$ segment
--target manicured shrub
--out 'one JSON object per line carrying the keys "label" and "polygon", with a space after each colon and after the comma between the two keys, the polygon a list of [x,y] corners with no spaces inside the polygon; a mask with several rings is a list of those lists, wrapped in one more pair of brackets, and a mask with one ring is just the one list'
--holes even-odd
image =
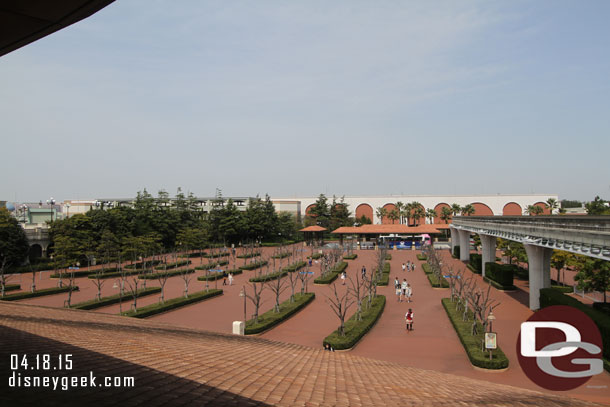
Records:
{"label": "manicured shrub", "polygon": [[459,259],[460,257],[460,247],[459,245],[455,245],[453,251],[453,257]]}
{"label": "manicured shrub", "polygon": [[181,260],[172,263],[168,263],[164,265],[162,264],[155,267],[155,269],[160,270],[176,268],[182,267],[191,264],[191,260]]}
{"label": "manicured shrub", "polygon": [[[223,273],[213,272],[208,275],[200,276],[196,279],[199,281],[214,281],[223,278]],[[229,270],[225,270],[226,274],[232,273],[233,275],[242,274],[244,270],[236,269],[233,269]]]}
{"label": "manicured shrub", "polygon": [[[494,286],[499,289],[506,290],[512,290],[516,288],[513,284],[513,275],[514,265],[508,265],[488,262],[485,265],[485,278],[492,281],[492,283]],[[493,283],[495,282],[497,285]]]}
{"label": "manicured shrub", "polygon": [[138,308],[137,312],[132,310],[132,311],[125,312],[121,315],[138,318],[144,318],[161,313],[165,312],[214,297],[223,294],[222,289],[211,289],[208,291],[202,291],[190,294],[189,294],[188,298],[180,297],[167,300],[163,303],[158,303]]}
{"label": "manicured shrub", "polygon": [[[61,274],[62,279],[63,278],[68,278],[72,273],[74,276],[74,278],[76,278],[88,276],[96,273],[98,271],[96,270],[88,270],[84,269],[86,270],[78,270],[70,271],[72,270],[67,270]],[[60,273],[56,272],[48,276],[51,278],[58,278],[60,277]],[[112,269],[115,270],[117,269]]]}
{"label": "manicured shrub", "polygon": [[443,276],[439,282],[438,278],[432,271],[429,264],[425,263],[421,265],[432,287],[437,288],[448,288],[449,284]]}
{"label": "manicured shrub", "polygon": [[227,265],[229,264],[229,260],[218,260],[220,261],[213,262],[200,266],[195,267],[196,270],[210,270],[215,268],[216,267]]}
{"label": "manicured shrub", "polygon": [[390,272],[390,263],[386,262],[385,261],[382,271],[381,277],[378,282],[378,286],[386,286],[389,284]]}
{"label": "manicured shrub", "polygon": [[189,253],[180,255],[179,257],[186,258],[194,258],[207,257],[207,253],[205,252],[192,252],[194,253]]}
{"label": "manicured shrub", "polygon": [[371,329],[382,314],[385,306],[386,300],[385,296],[381,295],[377,295],[371,302],[371,307],[367,309],[363,309],[361,321],[356,321],[356,312],[344,325],[345,336],[340,336],[338,329],[324,339],[323,344],[330,344],[335,350],[343,350],[353,348],[362,337]]}
{"label": "manicured shrub", "polygon": [[489,352],[481,350],[484,337],[482,325],[478,324],[478,335],[471,335],[472,321],[472,314],[469,310],[470,321],[463,321],[462,316],[463,312],[455,310],[455,304],[448,298],[443,298],[441,302],[464,348],[471,363],[475,366],[486,369],[503,369],[508,367],[509,363],[508,359],[499,347],[493,351],[492,360],[489,359]]}
{"label": "manicured shrub", "polygon": [[288,319],[297,312],[302,309],[315,299],[315,293],[306,293],[302,295],[298,292],[294,297],[295,301],[291,303],[289,299],[280,304],[280,313],[276,312],[272,309],[266,312],[258,317],[258,322],[254,324],[254,320],[247,320],[245,328],[245,334],[247,335],[256,334],[267,330]]}
{"label": "manicured shrub", "polygon": [[288,252],[285,252],[272,256],[272,258],[279,259],[281,259],[292,256],[292,253]]}
{"label": "manicured shrub", "polygon": [[268,261],[264,260],[266,261],[259,261],[242,266],[239,267],[239,269],[244,270],[253,270],[264,266],[268,264]]}
{"label": "manicured shrub", "polygon": [[244,259],[248,258],[259,257],[261,254],[261,252],[254,252],[256,253],[251,253],[239,255],[238,254],[237,258]]}
{"label": "manicured shrub", "polygon": [[339,275],[341,273],[346,269],[348,265],[346,262],[343,261],[339,263],[332,269],[323,276],[317,278],[313,280],[315,284],[329,284],[333,282]]}
{"label": "manicured shrub", "polygon": [[517,265],[512,265],[513,267],[513,275],[519,279],[524,280],[528,280],[529,278],[529,270],[524,268]]}
{"label": "manicured shrub", "polygon": [[474,272],[478,274],[482,274],[482,255],[478,254],[470,254],[469,265],[472,267],[468,267]]}
{"label": "manicured shrub", "polygon": [[356,254],[353,254],[349,255],[343,256],[343,259],[346,260],[353,260],[357,258],[359,256]]}
{"label": "manicured shrub", "polygon": [[315,260],[320,258],[324,255],[321,253],[315,253],[310,257]]}
{"label": "manicured shrub", "polygon": [[[116,271],[112,272],[105,272],[99,276],[102,279],[114,278],[121,277],[121,273],[119,271]],[[124,270],[123,273],[126,276],[137,275],[135,274],[145,273],[145,270],[144,272],[140,270]],[[87,276],[90,279],[95,279],[97,278],[95,274],[91,274]],[[65,279],[65,274],[64,277]]]}
{"label": "manicured shrub", "polygon": [[141,262],[137,262],[132,264],[126,265],[122,268],[129,269],[142,269],[146,267],[152,267],[160,264],[163,262],[160,260],[153,260],[151,261]]}
{"label": "manicured shrub", "polygon": [[19,284],[6,284],[5,287],[4,291],[7,292],[11,291],[20,290],[21,289],[21,285]]}
{"label": "manicured shrub", "polygon": [[386,254],[385,259],[386,260],[392,260],[392,255],[390,254]]}
{"label": "manicured shrub", "polygon": [[187,270],[175,270],[164,272],[153,273],[147,274],[143,274],[138,277],[140,279],[157,279],[166,275],[169,277],[174,277],[172,276],[180,275],[186,273],[186,274],[190,274],[195,272],[195,269],[189,269]]}
{"label": "manicured shrub", "polygon": [[[25,299],[57,294],[66,292],[70,291],[70,286],[63,286],[65,287],[50,288],[37,290],[34,292],[23,292],[7,295],[0,299],[4,301],[12,301]],[[73,291],[78,291],[79,287],[74,285],[72,288]]]}
{"label": "manicured shrub", "polygon": [[261,282],[274,280],[282,277],[289,273],[285,270],[281,270],[276,272],[262,275],[257,277],[253,277],[248,280],[251,282]]}
{"label": "manicured shrub", "polygon": [[422,261],[426,261],[427,260],[427,256],[424,254],[417,254],[417,256],[416,256],[418,260]]}
{"label": "manicured shrub", "polygon": [[303,261],[298,261],[284,268],[284,271],[290,272],[294,272],[306,266],[307,264],[307,262]]}
{"label": "manicured shrub", "polygon": [[207,254],[203,257],[210,258],[215,258],[226,257],[230,256],[230,253],[228,252],[223,252],[219,253],[211,254]]}
{"label": "manicured shrub", "polygon": [[[574,292],[574,290],[572,286],[566,286],[556,285],[552,285],[551,288],[552,288],[559,291],[563,293],[570,293]],[[596,304],[598,303],[594,303],[594,305]]]}
{"label": "manicured shrub", "polygon": [[[121,301],[121,294],[117,294],[112,296],[104,297],[99,301],[95,299],[79,303],[72,305],[71,308],[79,309],[84,310],[90,310],[103,307],[117,303]],[[142,289],[138,290],[138,298],[157,293],[161,292],[161,287],[147,287],[146,289]],[[122,301],[129,301],[133,299],[133,295],[129,292],[125,291],[122,297]]]}
{"label": "manicured shrub", "polygon": [[602,337],[603,349],[604,358],[610,360],[610,316],[609,316],[598,310],[592,308],[582,303],[576,299],[566,295],[553,288],[540,289],[540,306],[542,308],[554,305],[565,305],[574,307],[582,311],[590,317],[595,323],[599,329]]}

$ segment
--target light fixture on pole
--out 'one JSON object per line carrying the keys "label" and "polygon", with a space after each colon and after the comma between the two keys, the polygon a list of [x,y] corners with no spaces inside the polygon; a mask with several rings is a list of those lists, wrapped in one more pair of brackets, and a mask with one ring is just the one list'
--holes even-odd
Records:
{"label": "light fixture on pole", "polygon": [[246,299],[245,286],[243,286],[242,289],[239,294],[240,297],[243,297],[244,301],[244,328],[247,320],[246,303]]}

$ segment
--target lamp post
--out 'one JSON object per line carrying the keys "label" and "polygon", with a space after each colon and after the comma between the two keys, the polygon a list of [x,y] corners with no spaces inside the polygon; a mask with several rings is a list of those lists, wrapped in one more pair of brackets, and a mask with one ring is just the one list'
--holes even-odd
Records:
{"label": "lamp post", "polygon": [[24,224],[27,223],[27,216],[28,206],[24,204],[23,204],[19,206],[19,207],[23,220],[22,220]]}
{"label": "lamp post", "polygon": [[66,218],[69,218],[69,209],[71,205],[68,203],[65,204],[65,205],[67,212]]}
{"label": "lamp post", "polygon": [[56,202],[52,196],[50,199],[46,200],[46,203],[49,205],[51,205],[52,212],[51,213],[51,222],[53,222],[53,214],[54,206]]}
{"label": "lamp post", "polygon": [[247,320],[246,303],[246,299],[245,286],[242,286],[242,289],[239,294],[240,297],[243,297],[244,301],[244,328]]}
{"label": "lamp post", "polygon": [[494,316],[492,311],[491,310],[487,318],[489,322],[489,332],[493,332],[492,328],[492,324],[496,317]]}

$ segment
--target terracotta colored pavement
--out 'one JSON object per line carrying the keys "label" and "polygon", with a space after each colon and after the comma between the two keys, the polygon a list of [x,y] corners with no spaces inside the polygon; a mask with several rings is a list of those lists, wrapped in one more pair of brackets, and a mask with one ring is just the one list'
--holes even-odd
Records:
{"label": "terracotta colored pavement", "polygon": [[[104,406],[211,405],[346,406],[394,405],[531,406],[584,406],[592,403],[401,365],[338,352],[334,353],[302,346],[281,343],[259,338],[242,337],[174,327],[147,320],[139,320],[97,313],[0,302],[0,357],[3,388],[0,392],[0,405],[99,405]],[[95,376],[97,386],[59,390],[6,387],[7,378],[12,375],[41,377]],[[10,354],[28,355],[32,364],[36,354],[50,354],[52,367],[58,367],[58,355],[72,354],[73,370],[11,370],[8,365]],[[101,387],[106,377],[134,377],[134,387]]]}
{"label": "terracotta colored pavement", "polygon": [[[516,352],[517,337],[521,324],[533,313],[528,309],[529,293],[522,288],[513,293],[498,291],[492,287],[491,296],[502,303],[494,312],[497,318],[493,325],[494,331],[498,333],[498,344],[510,360],[508,371],[494,373],[475,370],[470,363],[460,342],[440,302],[441,299],[449,296],[449,289],[435,289],[431,287],[414,252],[408,251],[392,251],[391,280],[397,275],[401,281],[404,275],[414,288],[413,303],[398,303],[392,294],[393,287],[380,287],[379,292],[387,295],[389,299],[383,314],[377,324],[350,353],[391,361],[411,366],[436,370],[468,377],[548,392],[538,387],[525,376],[518,363]],[[610,404],[610,374],[604,371],[579,388],[566,392],[569,396]],[[465,269],[466,277],[473,276],[481,288],[487,288],[481,277],[469,271],[461,261],[452,258],[448,251],[439,251],[444,264],[456,270],[460,268]],[[408,308],[412,308],[415,313],[413,332],[406,332],[404,326],[404,314]],[[415,272],[402,273],[400,265],[408,260],[417,264]],[[523,287],[524,283],[516,279],[517,286]]]}

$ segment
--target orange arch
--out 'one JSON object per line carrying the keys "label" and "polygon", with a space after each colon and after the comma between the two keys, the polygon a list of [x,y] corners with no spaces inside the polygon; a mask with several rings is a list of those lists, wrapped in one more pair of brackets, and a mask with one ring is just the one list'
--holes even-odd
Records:
{"label": "orange arch", "polygon": [[485,204],[478,202],[472,204],[475,210],[474,216],[489,216],[493,215],[493,211],[490,208],[490,207]]}
{"label": "orange arch", "polygon": [[364,216],[368,218],[372,221],[373,221],[373,208],[368,204],[364,203],[357,206],[355,213],[356,218],[360,218]]}
{"label": "orange arch", "polygon": [[311,212],[311,211],[315,206],[315,204],[309,204],[311,205],[307,206],[306,211],[306,215],[308,216],[312,216],[310,212]]}
{"label": "orange arch", "polygon": [[534,206],[538,206],[542,208],[543,210],[542,214],[545,215],[549,215],[551,214],[549,209],[546,205],[546,203],[542,202],[538,202],[534,204]]}
{"label": "orange arch", "polygon": [[[444,224],[444,222],[441,218],[442,209],[445,207],[451,209],[450,205],[446,203],[440,203],[436,205],[434,209],[437,215],[434,219],[434,224]],[[451,218],[449,221],[448,219],[448,223],[451,223]]]}
{"label": "orange arch", "polygon": [[[397,209],[394,203],[388,203],[384,205],[383,208],[387,210],[388,213],[392,211]],[[386,216],[382,218],[382,224],[390,224],[395,223],[398,221],[393,221],[391,220]]]}
{"label": "orange arch", "polygon": [[521,206],[515,202],[511,202],[506,204],[503,208],[503,216],[518,216],[523,214],[523,210]]}

